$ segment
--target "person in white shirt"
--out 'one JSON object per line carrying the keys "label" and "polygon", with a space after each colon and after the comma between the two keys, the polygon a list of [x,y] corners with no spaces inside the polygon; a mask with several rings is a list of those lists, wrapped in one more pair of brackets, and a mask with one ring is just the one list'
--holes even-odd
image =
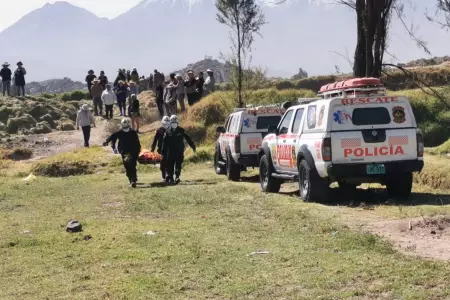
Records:
{"label": "person in white shirt", "polygon": [[117,101],[117,97],[114,91],[112,90],[110,85],[108,83],[106,86],[106,90],[103,91],[101,98],[103,103],[104,103],[106,112],[106,117],[108,120],[113,118],[113,106]]}

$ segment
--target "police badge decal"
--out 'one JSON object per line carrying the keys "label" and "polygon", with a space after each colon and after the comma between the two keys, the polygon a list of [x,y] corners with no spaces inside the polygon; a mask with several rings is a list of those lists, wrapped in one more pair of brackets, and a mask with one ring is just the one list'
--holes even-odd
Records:
{"label": "police badge decal", "polygon": [[406,115],[405,112],[404,107],[397,106],[392,108],[393,121],[396,123],[404,123],[406,119]]}

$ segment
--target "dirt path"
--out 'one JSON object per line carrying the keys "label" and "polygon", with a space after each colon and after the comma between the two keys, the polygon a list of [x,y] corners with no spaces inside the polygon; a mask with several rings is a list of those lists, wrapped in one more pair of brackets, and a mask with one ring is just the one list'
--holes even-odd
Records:
{"label": "dirt path", "polygon": [[[33,150],[33,158],[28,161],[33,161],[58,154],[59,153],[69,152],[75,149],[84,147],[83,135],[81,131],[75,131],[55,131],[49,134],[33,135],[26,136],[22,138],[13,140],[9,146],[18,147],[24,147]],[[97,118],[96,121],[97,126],[91,130],[90,145],[101,145],[105,139],[107,134],[105,130],[108,123],[107,121],[101,118]]]}

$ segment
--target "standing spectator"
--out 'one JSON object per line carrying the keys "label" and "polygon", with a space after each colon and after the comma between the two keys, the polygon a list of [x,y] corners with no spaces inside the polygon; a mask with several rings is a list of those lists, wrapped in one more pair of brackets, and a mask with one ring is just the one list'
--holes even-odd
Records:
{"label": "standing spectator", "polygon": [[107,76],[106,76],[104,71],[102,71],[101,70],[100,75],[98,79],[100,80],[100,84],[102,87],[104,91],[106,88],[107,83],[108,85],[108,80]]}
{"label": "standing spectator", "polygon": [[197,100],[195,101],[199,101],[203,96],[204,87],[203,86],[205,81],[204,79],[203,72],[199,72],[197,79],[196,77],[197,82],[196,84]]}
{"label": "standing spectator", "polygon": [[96,75],[95,75],[93,70],[90,70],[89,69],[88,74],[85,79],[85,81],[86,81],[90,96],[92,99],[92,95],[91,90],[93,80],[97,78]]}
{"label": "standing spectator", "polygon": [[23,64],[20,60],[17,64],[18,68],[15,70],[14,74],[15,84],[17,91],[17,95],[20,96],[20,92],[22,91],[22,96],[25,96],[25,75],[27,74],[25,68],[21,67],[23,66]]}
{"label": "standing spectator", "polygon": [[176,76],[177,82],[177,99],[180,105],[180,109],[182,113],[183,112],[185,111],[185,101],[184,103],[185,95],[185,88],[183,78],[181,74],[177,74]]}
{"label": "standing spectator", "polygon": [[131,102],[131,95],[133,95],[133,94],[137,96],[139,93],[139,87],[134,81],[130,81],[128,85],[127,93],[127,97],[129,101],[128,103],[130,106]]}
{"label": "standing spectator", "polygon": [[205,96],[215,91],[215,80],[213,72],[211,69],[208,69],[207,72],[208,75],[204,83],[204,96]]}
{"label": "standing spectator", "polygon": [[9,97],[10,95],[10,90],[12,74],[11,70],[9,68],[10,65],[6,62],[1,66],[3,67],[0,72],[0,77],[2,77],[3,93],[3,95],[4,97],[6,92]]}
{"label": "standing spectator", "polygon": [[91,91],[93,100],[94,112],[95,116],[98,116],[100,111],[100,115],[102,115],[103,107],[102,98],[103,88],[100,84],[100,80],[98,79],[94,79],[93,82],[93,86],[91,87]]}
{"label": "standing spectator", "polygon": [[131,119],[132,129],[139,133],[139,129],[140,109],[140,104],[135,94],[132,94],[130,97],[128,110],[128,114]]}
{"label": "standing spectator", "polygon": [[106,86],[106,90],[102,92],[102,100],[105,106],[106,118],[109,120],[113,118],[113,106],[116,101],[117,101],[117,97],[114,91],[111,90],[111,87],[108,83]]}
{"label": "standing spectator", "polygon": [[78,131],[81,126],[82,130],[84,139],[84,145],[85,147],[89,147],[89,143],[91,130],[91,125],[95,127],[95,120],[91,113],[87,104],[83,104],[80,110],[77,115],[76,124],[77,129]]}
{"label": "standing spectator", "polygon": [[131,73],[131,81],[134,81],[135,83],[139,83],[140,79],[139,75],[136,68],[134,67]]}
{"label": "standing spectator", "polygon": [[194,76],[194,74],[192,70],[190,70],[187,72],[188,78],[184,83],[185,87],[185,92],[187,96],[189,106],[191,106],[196,103],[197,94],[196,92],[197,82]]}
{"label": "standing spectator", "polygon": [[154,83],[153,78],[153,74],[150,74],[149,79],[148,88],[149,90],[153,90]]}
{"label": "standing spectator", "polygon": [[118,72],[118,74],[115,80],[113,85],[115,89],[118,86],[120,81],[126,81],[126,77],[124,72],[122,71],[124,70],[119,69]]}
{"label": "standing spectator", "polygon": [[131,71],[129,70],[127,70],[126,75],[127,82],[131,81]]}
{"label": "standing spectator", "polygon": [[161,74],[155,68],[154,73],[154,75],[153,79],[157,106],[161,119],[164,115],[164,102],[163,98],[164,86],[164,79]]}
{"label": "standing spectator", "polygon": [[117,87],[115,87],[116,97],[117,95],[117,101],[120,113],[120,116],[122,116],[126,115],[126,106],[127,90],[127,86],[124,81],[120,80]]}
{"label": "standing spectator", "polygon": [[165,115],[167,116],[176,115],[177,109],[177,87],[178,89],[177,82],[175,76],[175,74],[171,73],[170,76],[170,81],[165,88],[164,93],[164,97],[163,95],[164,101]]}

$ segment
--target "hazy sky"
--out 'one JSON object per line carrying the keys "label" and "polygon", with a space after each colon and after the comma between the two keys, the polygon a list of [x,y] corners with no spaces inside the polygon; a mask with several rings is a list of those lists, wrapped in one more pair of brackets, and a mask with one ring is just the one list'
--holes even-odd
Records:
{"label": "hazy sky", "polygon": [[[41,7],[47,3],[53,3],[58,1],[38,0],[1,0],[0,19],[0,31],[1,31],[8,27],[30,12]],[[73,4],[86,9],[101,17],[113,18],[133,7],[142,0],[66,0]]]}

